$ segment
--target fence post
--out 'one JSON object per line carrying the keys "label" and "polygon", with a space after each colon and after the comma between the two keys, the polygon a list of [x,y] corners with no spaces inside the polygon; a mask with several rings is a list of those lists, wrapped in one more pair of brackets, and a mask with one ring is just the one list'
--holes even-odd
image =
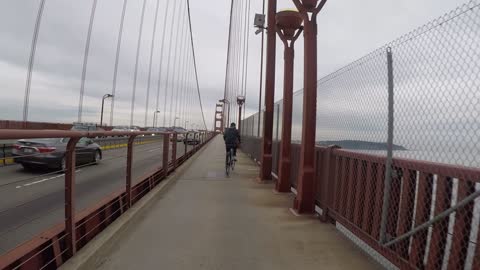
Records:
{"label": "fence post", "polygon": [[173,170],[175,170],[177,166],[177,133],[175,132],[172,137],[172,160]]}
{"label": "fence post", "polygon": [[334,208],[335,184],[336,179],[335,178],[335,164],[334,150],[341,148],[336,145],[328,146],[324,153],[324,157],[322,159],[323,164],[322,165],[322,176],[320,179],[324,180],[320,184],[322,185],[321,194],[322,192],[321,201],[323,209],[323,213],[321,217],[321,221],[326,222],[328,221],[329,211],[330,208]]}
{"label": "fence post", "polygon": [[75,200],[74,196],[75,182],[75,163],[76,165],[75,147],[80,138],[70,138],[67,144],[65,159],[65,167],[66,165],[65,174],[65,227],[66,237],[65,237],[67,252],[67,257],[72,257],[76,252],[76,241],[75,218]]}
{"label": "fence post", "polygon": [[132,173],[133,153],[133,145],[136,135],[133,135],[128,138],[127,149],[126,180],[126,201],[127,208],[130,208],[132,204]]}
{"label": "fence post", "polygon": [[187,157],[188,147],[187,141],[188,137],[188,133],[189,132],[185,133],[184,146],[184,154],[185,158]]}
{"label": "fence post", "polygon": [[162,164],[164,176],[165,179],[168,175],[168,161],[169,155],[168,157],[169,151],[169,139],[170,135],[169,133],[165,133],[164,135],[163,133],[163,155]]}
{"label": "fence post", "polygon": [[392,51],[389,46],[386,51],[387,51],[388,84],[388,127],[387,150],[387,156],[385,168],[384,195],[383,200],[381,221],[380,228],[380,235],[379,239],[382,244],[386,242],[386,233],[389,204],[391,188],[392,174],[392,164],[393,148],[394,114],[394,94],[393,71],[393,62]]}

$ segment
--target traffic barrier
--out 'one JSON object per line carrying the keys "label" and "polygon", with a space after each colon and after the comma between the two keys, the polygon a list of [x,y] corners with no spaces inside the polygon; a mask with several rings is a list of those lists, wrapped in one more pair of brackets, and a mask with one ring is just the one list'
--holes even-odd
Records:
{"label": "traffic barrier", "polygon": [[[133,184],[132,177],[132,154],[131,150],[136,136],[146,135],[146,132],[133,132],[124,134],[120,132],[95,132],[49,131],[0,130],[0,139],[29,138],[55,138],[67,137],[71,138],[67,150],[67,166],[65,174],[65,221],[39,234],[23,244],[5,254],[0,256],[0,269],[55,269],[60,266],[116,219],[142,198],[146,194],[214,137],[214,133],[202,133],[200,143],[194,146],[189,152],[185,143],[184,154],[177,158],[176,153],[176,140],[173,144],[172,159],[169,159],[170,133],[158,133],[162,138],[164,147],[163,152],[164,157],[162,166],[140,177],[137,182]],[[78,213],[74,212],[75,199],[73,195],[75,176],[75,145],[77,140],[82,137],[112,136],[110,135],[128,135],[127,174],[125,188],[114,192],[97,203]],[[137,143],[149,143],[148,139]]]}
{"label": "traffic barrier", "polygon": [[[111,150],[116,149],[125,148],[129,145],[127,143],[128,139],[123,137],[119,138],[112,137],[114,138],[98,138],[93,140],[100,145],[102,150]],[[0,167],[2,166],[11,165],[15,164],[14,160],[11,156],[11,150],[13,146],[13,142],[9,144],[0,144]],[[162,138],[157,138],[157,140],[153,139],[146,139],[143,137],[139,137],[134,143],[134,145],[142,145],[156,142]]]}

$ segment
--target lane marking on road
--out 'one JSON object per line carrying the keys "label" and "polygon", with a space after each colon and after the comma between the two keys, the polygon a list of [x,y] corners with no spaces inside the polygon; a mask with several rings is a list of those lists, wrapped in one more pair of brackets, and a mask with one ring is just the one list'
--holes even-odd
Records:
{"label": "lane marking on road", "polygon": [[148,150],[148,152],[151,152],[163,149],[163,147],[159,147],[161,148],[156,148]]}
{"label": "lane marking on road", "polygon": [[[17,189],[30,186],[41,183],[52,180],[60,178],[65,176],[65,174],[61,174],[61,175],[54,176],[47,178],[42,179],[37,181],[32,182],[17,186],[16,185],[16,189]],[[81,170],[80,169],[75,171],[76,173],[81,172]]]}

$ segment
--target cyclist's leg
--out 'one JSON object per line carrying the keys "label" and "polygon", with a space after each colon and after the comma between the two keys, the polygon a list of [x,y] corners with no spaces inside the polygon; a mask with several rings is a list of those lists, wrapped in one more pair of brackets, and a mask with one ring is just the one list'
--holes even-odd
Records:
{"label": "cyclist's leg", "polygon": [[233,157],[235,161],[237,160],[236,157],[237,147],[235,147],[237,146],[233,147]]}

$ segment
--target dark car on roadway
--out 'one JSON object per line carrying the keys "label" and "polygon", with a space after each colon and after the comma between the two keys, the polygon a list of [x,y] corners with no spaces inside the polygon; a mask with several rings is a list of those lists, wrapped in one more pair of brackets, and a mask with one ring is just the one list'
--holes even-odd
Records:
{"label": "dark car on roadway", "polygon": [[[66,165],[66,156],[65,158],[66,149],[69,138],[46,138],[44,139],[21,139],[16,142],[13,147],[12,153],[15,163],[21,164],[26,169],[31,169],[37,167],[43,167],[65,171]],[[93,163],[91,164],[98,164],[102,158],[102,151],[100,146],[91,139],[82,137],[76,145],[76,165]]]}

